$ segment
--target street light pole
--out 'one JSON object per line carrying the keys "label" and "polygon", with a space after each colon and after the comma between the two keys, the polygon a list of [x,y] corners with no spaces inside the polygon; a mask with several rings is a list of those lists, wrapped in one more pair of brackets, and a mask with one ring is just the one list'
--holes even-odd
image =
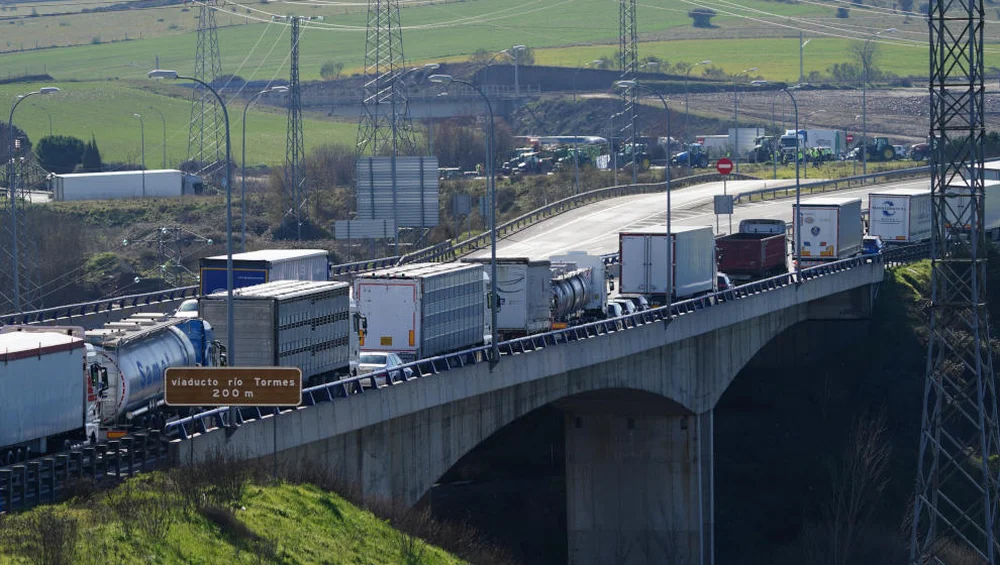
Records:
{"label": "street light pole", "polygon": [[862,52],[863,76],[862,124],[863,128],[862,143],[863,175],[867,175],[867,133],[866,110],[866,93],[867,89],[869,64],[868,57],[868,49],[872,40],[884,33],[891,33],[897,31],[896,28],[887,28],[876,32],[869,37],[865,42]]}
{"label": "street light pole", "polygon": [[[688,81],[691,70],[697,66],[710,64],[712,60],[703,60],[688,67],[685,73],[684,90],[684,102],[685,106],[684,125],[684,138],[687,140],[691,139],[689,131],[688,119],[689,117],[688,94]],[[689,150],[686,166],[689,177],[691,173],[691,165],[690,152]]]}
{"label": "street light pole", "polygon": [[672,303],[673,283],[672,260],[671,229],[671,175],[669,159],[669,140],[671,136],[670,110],[666,100],[660,92],[635,80],[619,80],[614,83],[615,87],[625,90],[634,89],[643,89],[656,95],[663,105],[666,113],[666,123],[668,143],[668,161],[665,169],[666,205],[667,259],[665,298],[667,307]]}
{"label": "street light pole", "polygon": [[141,163],[142,171],[141,175],[142,181],[142,196],[144,199],[146,195],[145,184],[145,168],[146,170],[144,147],[144,120],[140,113],[134,113],[133,116],[139,119],[140,123],[141,143]]}
{"label": "street light pole", "polygon": [[733,82],[734,92],[734,149],[732,153],[736,173],[739,173],[739,152],[739,136],[738,113],[737,79],[742,75],[751,72],[757,71],[758,67],[751,67],[742,71],[734,76]]}
{"label": "street light pole", "polygon": [[10,111],[7,127],[8,137],[8,157],[7,168],[8,203],[10,207],[10,218],[12,238],[11,245],[12,278],[13,286],[13,303],[15,313],[21,310],[18,252],[19,244],[17,229],[16,185],[14,143],[13,122],[13,116],[18,105],[29,97],[38,94],[45,95],[61,91],[58,87],[42,87],[38,91],[34,91],[18,96]]}
{"label": "street light pole", "polygon": [[811,40],[811,39],[803,41],[803,34],[800,30],[799,44],[800,42],[800,83],[805,83],[804,70],[804,48]]}
{"label": "street light pole", "polygon": [[511,46],[511,52],[513,52],[514,65],[515,71],[514,75],[515,91],[515,99],[519,100],[520,96],[519,91],[519,54],[525,50],[526,46],[522,44]]}
{"label": "street light pole", "polygon": [[[575,174],[574,187],[574,194],[579,194],[580,188],[578,145],[578,137],[579,131],[574,131],[574,170]],[[576,109],[577,101],[577,73],[583,68],[596,64],[600,64],[601,60],[593,60],[586,63],[582,66],[577,67],[574,71],[573,76],[573,103],[574,109]]]}
{"label": "street light pole", "polygon": [[153,69],[146,74],[150,78],[162,78],[188,80],[200,84],[212,93],[222,109],[225,123],[226,143],[226,174],[225,179],[226,187],[226,216],[227,252],[227,364],[232,366],[235,358],[235,336],[233,298],[233,288],[234,284],[233,269],[232,204],[232,180],[230,124],[227,107],[224,101],[217,91],[207,83],[195,77],[181,76],[175,70]]}
{"label": "street light pole", "polygon": [[241,209],[241,252],[246,252],[246,219],[247,215],[246,194],[246,169],[245,165],[246,157],[246,126],[247,112],[250,106],[261,96],[270,93],[286,92],[290,89],[286,86],[272,86],[258,92],[251,96],[245,105],[242,116],[241,171],[241,195],[240,199]]}
{"label": "street light pole", "polygon": [[795,156],[796,166],[796,187],[795,214],[793,220],[794,242],[794,249],[793,254],[795,265],[795,278],[797,283],[801,282],[801,258],[800,254],[801,248],[800,222],[801,224],[800,197],[800,166],[798,158],[798,147],[799,143],[798,128],[798,116],[797,103],[795,98],[791,92],[796,87],[791,87],[781,91],[788,95],[793,104],[794,114],[794,123],[796,143],[796,152]]}
{"label": "street light pole", "polygon": [[162,111],[157,108],[153,106],[149,106],[149,109],[152,109],[160,115],[162,123],[162,161],[161,168],[166,169],[167,158],[166,129],[166,122],[165,117]]}
{"label": "street light pole", "polygon": [[487,186],[490,202],[490,207],[488,217],[490,229],[491,254],[490,265],[490,282],[491,286],[490,299],[491,331],[493,335],[491,342],[491,366],[499,362],[499,350],[497,340],[498,328],[498,293],[496,247],[496,196],[494,172],[494,116],[491,103],[488,97],[481,88],[468,81],[453,78],[450,74],[435,74],[428,77],[429,82],[447,85],[453,83],[462,84],[473,88],[484,100],[489,118],[489,122],[486,143],[487,157],[486,162]]}

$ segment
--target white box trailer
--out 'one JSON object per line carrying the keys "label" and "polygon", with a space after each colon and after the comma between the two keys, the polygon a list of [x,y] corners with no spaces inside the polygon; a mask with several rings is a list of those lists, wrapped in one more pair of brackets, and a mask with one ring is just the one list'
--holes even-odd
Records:
{"label": "white box trailer", "polygon": [[119,171],[110,172],[55,174],[50,178],[54,201],[105,200],[134,198],[177,197],[185,195],[201,194],[203,190],[202,181],[196,176],[172,169],[157,170]]}
{"label": "white box trailer", "polygon": [[[497,258],[498,329],[496,333],[499,341],[547,331],[552,328],[552,315],[551,306],[552,296],[550,260],[531,260],[527,258],[511,258]],[[490,266],[490,258],[467,258],[462,261],[480,264],[489,272]]]}
{"label": "white box trailer", "polygon": [[[249,252],[233,254],[234,288],[249,286],[280,280],[293,280],[326,281],[329,277],[329,251],[322,249],[266,249]],[[200,259],[201,294],[206,295],[227,288],[227,255],[219,255]]]}
{"label": "white box trailer", "polygon": [[754,141],[757,137],[766,135],[766,128],[746,127],[728,128],[729,148],[735,148],[735,155],[746,155],[755,145]]}
{"label": "white box trailer", "polygon": [[[992,180],[984,180],[983,229],[992,241],[1000,241],[1000,181]],[[951,201],[951,208],[956,214],[961,214],[965,221],[964,229],[971,229],[971,224],[967,221],[969,217],[968,204],[962,200],[968,201],[968,192],[967,185],[960,179],[956,179],[947,191],[955,196]]]}
{"label": "white box trailer", "polygon": [[900,244],[924,241],[931,237],[931,218],[932,210],[930,188],[897,188],[869,194],[868,220],[869,224],[868,233],[872,236],[879,236],[883,242]]}
{"label": "white box trailer", "polygon": [[[667,293],[667,235],[661,231],[620,232],[620,262],[619,293],[624,294],[639,294],[665,297]],[[714,234],[711,226],[683,226],[673,228],[672,236],[673,248],[673,282],[672,295],[674,299],[683,299],[714,291],[717,272]]]}
{"label": "white box trailer", "polygon": [[457,263],[416,263],[359,275],[353,281],[354,295],[360,315],[367,319],[367,331],[361,342],[361,351],[377,351],[396,352],[405,360],[415,360],[482,345],[488,333],[488,309],[489,278],[485,269],[481,264]]}
{"label": "white box trailer", "polygon": [[[803,265],[834,261],[854,256],[862,250],[863,229],[860,198],[841,197],[814,198],[801,203],[800,212],[793,203],[796,220],[793,233],[793,248],[799,246],[798,255],[801,259]],[[799,235],[799,224],[803,226]]]}
{"label": "white box trailer", "polygon": [[35,452],[46,452],[50,446],[46,444],[51,437],[78,431],[83,438],[87,417],[88,399],[85,370],[86,348],[82,328],[9,326],[0,329],[0,449],[15,446],[28,446]]}
{"label": "white box trailer", "polygon": [[[230,359],[231,366],[271,366],[298,367],[307,386],[349,374],[351,363],[351,334],[356,324],[351,315],[349,284],[344,282],[283,280],[235,289],[233,302],[236,347]],[[199,298],[199,315],[213,326],[216,338],[228,348],[227,292],[223,291]]]}

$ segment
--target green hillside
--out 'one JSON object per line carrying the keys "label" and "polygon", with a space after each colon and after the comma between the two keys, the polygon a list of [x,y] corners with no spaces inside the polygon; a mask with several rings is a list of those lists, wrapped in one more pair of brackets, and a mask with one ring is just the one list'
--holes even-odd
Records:
{"label": "green hillside", "polygon": [[39,508],[25,514],[0,519],[0,564],[54,563],[93,564],[157,563],[182,565],[227,563],[240,564],[306,564],[419,563],[425,565],[457,565],[463,561],[416,538],[393,529],[387,522],[337,496],[310,485],[248,483],[234,504],[189,504],[188,493],[168,476],[159,473],[135,478],[109,493],[98,493],[71,503]]}
{"label": "green hillside", "polygon": [[[52,133],[70,135],[86,140],[95,135],[105,161],[140,163],[140,123],[132,114],[141,113],[145,126],[146,165],[150,168],[160,168],[162,159],[164,122],[154,108],[160,110],[166,123],[167,165],[174,166],[186,158],[191,104],[187,89],[169,88],[146,81],[129,81],[59,82],[40,84],[14,84],[0,85],[0,102],[12,104],[18,95],[46,85],[59,86],[63,91],[52,95],[31,97],[17,107],[15,124],[26,131],[31,139],[36,141],[49,133],[49,114],[52,118]],[[284,110],[258,104],[247,113],[247,163],[272,165],[285,162],[287,116]],[[307,116],[303,124],[306,147],[333,141],[353,142],[357,127],[355,122],[336,122],[328,120],[311,119]],[[233,160],[239,163],[242,149],[242,116],[244,101],[238,100],[230,106]]]}

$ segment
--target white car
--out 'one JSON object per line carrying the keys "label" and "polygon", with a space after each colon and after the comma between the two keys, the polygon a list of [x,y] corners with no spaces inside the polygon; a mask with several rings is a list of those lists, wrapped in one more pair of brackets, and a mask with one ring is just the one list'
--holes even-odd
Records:
{"label": "white car", "polygon": [[197,318],[199,313],[198,308],[198,299],[187,299],[182,302],[172,316],[175,318]]}
{"label": "white car", "polygon": [[[406,379],[411,378],[414,374],[412,368],[406,367],[401,370],[390,370],[394,367],[398,367],[404,364],[398,354],[391,352],[369,351],[360,351],[358,370],[360,374],[365,374],[385,369],[390,369],[389,374],[395,381],[404,380],[404,374]],[[379,386],[384,386],[388,384],[384,377],[376,377]]]}

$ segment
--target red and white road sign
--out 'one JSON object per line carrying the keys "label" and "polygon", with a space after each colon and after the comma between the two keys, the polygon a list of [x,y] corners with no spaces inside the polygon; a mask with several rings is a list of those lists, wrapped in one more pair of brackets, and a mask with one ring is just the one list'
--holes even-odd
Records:
{"label": "red and white road sign", "polygon": [[853,143],[854,139],[854,135],[852,134],[846,134],[846,141],[848,144]]}
{"label": "red and white road sign", "polygon": [[730,159],[726,158],[721,158],[717,163],[717,170],[720,174],[727,175],[733,170],[733,163]]}

